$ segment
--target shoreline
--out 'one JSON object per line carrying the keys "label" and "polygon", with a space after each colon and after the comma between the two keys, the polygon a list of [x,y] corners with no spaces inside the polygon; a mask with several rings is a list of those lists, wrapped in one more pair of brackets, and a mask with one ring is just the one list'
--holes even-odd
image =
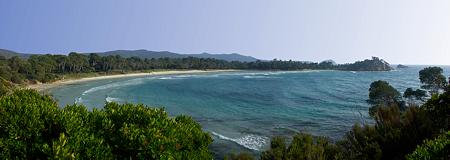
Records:
{"label": "shoreline", "polygon": [[132,73],[118,74],[106,75],[102,75],[90,77],[78,78],[74,78],[58,80],[53,82],[47,83],[29,84],[24,87],[26,89],[32,89],[36,90],[40,92],[45,91],[51,89],[55,87],[72,84],[85,82],[99,80],[111,79],[120,78],[134,77],[149,76],[167,75],[176,74],[187,74],[206,73],[227,72],[232,72],[241,71],[239,70],[168,70],[166,71],[158,71],[150,72]]}
{"label": "shoreline", "polygon": [[[99,75],[97,72],[96,75],[84,77],[76,78],[70,78],[58,80],[53,82],[47,83],[28,84],[22,87],[26,89],[32,89],[36,90],[40,92],[44,92],[55,87],[91,81],[108,79],[123,78],[131,77],[154,76],[162,75],[181,74],[188,74],[207,73],[226,72],[249,71],[253,71],[251,70],[226,69],[220,69],[216,70],[159,70],[146,72],[144,71],[140,72],[122,73],[106,75]],[[291,70],[287,72],[302,71],[300,72],[309,71],[344,71],[342,70],[322,70],[306,69],[301,70]],[[267,70],[270,71],[283,71],[281,70]],[[360,72],[362,71],[355,71]],[[352,71],[350,72],[356,72]]]}

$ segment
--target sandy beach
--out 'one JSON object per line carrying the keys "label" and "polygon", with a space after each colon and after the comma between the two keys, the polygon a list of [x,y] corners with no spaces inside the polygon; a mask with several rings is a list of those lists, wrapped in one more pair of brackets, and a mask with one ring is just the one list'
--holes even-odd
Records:
{"label": "sandy beach", "polygon": [[153,72],[137,73],[120,74],[114,75],[110,75],[100,76],[90,77],[75,79],[66,79],[55,81],[56,82],[47,83],[31,84],[26,86],[25,88],[30,89],[34,89],[40,91],[44,91],[52,88],[55,87],[63,85],[72,84],[90,81],[108,79],[121,78],[130,77],[151,76],[162,75],[179,74],[183,74],[204,73],[225,72],[230,72],[237,71],[239,70],[175,70],[171,71],[157,71]]}

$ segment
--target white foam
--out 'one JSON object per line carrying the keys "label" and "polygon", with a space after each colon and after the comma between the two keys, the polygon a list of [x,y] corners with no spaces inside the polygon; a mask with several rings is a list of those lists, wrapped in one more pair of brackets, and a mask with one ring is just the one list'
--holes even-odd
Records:
{"label": "white foam", "polygon": [[325,70],[301,70],[297,71],[280,71],[258,72],[252,72],[234,73],[223,73],[219,75],[221,75],[241,76],[254,76],[258,75],[265,76],[277,75],[284,74],[301,73],[321,72]]}
{"label": "white foam", "polygon": [[268,78],[272,78],[274,77],[260,76],[243,76],[243,78],[251,79],[255,79]]}
{"label": "white foam", "polygon": [[134,85],[138,85],[144,83],[144,80],[149,79],[153,79],[151,78],[139,78],[135,79],[124,81],[112,83],[104,85],[91,88],[83,92],[82,95],[86,95],[86,94],[102,90],[113,88],[128,86]]}
{"label": "white foam", "polygon": [[306,73],[321,72],[325,70],[301,70],[297,71],[283,71],[269,72],[265,74],[274,75],[285,74],[300,73]]}
{"label": "white foam", "polygon": [[82,101],[82,97],[77,97],[79,98],[75,99],[75,104],[77,104],[82,103],[83,99]]}
{"label": "white foam", "polygon": [[171,77],[161,77],[157,79],[165,80],[168,79],[174,79]]}
{"label": "white foam", "polygon": [[211,133],[221,139],[231,141],[236,143],[249,149],[258,151],[262,149],[269,141],[269,138],[267,137],[250,134],[242,137],[236,138],[235,139],[233,138],[227,137],[223,135],[214,132]]}
{"label": "white foam", "polygon": [[194,75],[179,75],[174,77],[178,78],[185,78],[194,77]]}
{"label": "white foam", "polygon": [[119,102],[122,100],[120,98],[116,98],[107,96],[105,99],[105,101],[109,103],[110,102]]}

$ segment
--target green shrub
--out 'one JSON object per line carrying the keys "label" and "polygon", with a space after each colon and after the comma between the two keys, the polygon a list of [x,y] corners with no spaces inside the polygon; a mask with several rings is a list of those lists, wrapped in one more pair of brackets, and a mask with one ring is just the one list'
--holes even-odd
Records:
{"label": "green shrub", "polygon": [[404,112],[400,112],[400,109],[396,106],[389,107],[378,108],[374,117],[375,119],[375,125],[367,125],[361,126],[356,124],[351,131],[347,133],[345,137],[340,142],[341,148],[343,148],[349,159],[403,159],[405,155],[412,152],[417,144],[419,144],[425,139],[432,136],[434,131],[430,117],[425,111],[417,107],[408,107]]}
{"label": "green shrub", "polygon": [[407,160],[446,160],[450,159],[450,131],[449,131],[444,134],[440,136],[433,140],[425,140],[423,144],[417,147],[415,151],[411,154],[407,156]]}
{"label": "green shrub", "polygon": [[267,151],[263,152],[261,155],[261,160],[319,160],[336,159],[341,156],[338,154],[340,153],[339,148],[328,140],[327,138],[321,137],[314,137],[308,134],[299,133],[293,137],[293,139],[289,146],[287,146],[284,138],[280,137],[276,137],[272,139],[271,144],[271,148]]}
{"label": "green shrub", "polygon": [[223,159],[227,160],[253,160],[255,159],[253,155],[247,152],[242,152],[244,153],[234,154],[230,154]]}
{"label": "green shrub", "polygon": [[4,79],[0,77],[0,96],[3,96],[13,91],[14,90],[14,86],[11,82],[7,81]]}
{"label": "green shrub", "polygon": [[58,108],[56,103],[48,96],[43,96],[35,91],[27,90],[20,90],[0,99],[0,159],[7,159],[134,159],[212,159],[212,155],[208,150],[208,146],[212,141],[211,137],[206,133],[202,131],[200,125],[187,116],[179,116],[172,118],[162,109],[149,108],[143,105],[107,103],[104,109],[96,109],[89,111],[82,105],[70,105],[62,109]]}
{"label": "green shrub", "polygon": [[433,95],[432,98],[427,101],[422,107],[426,112],[428,112],[433,119],[434,128],[438,128],[441,129],[438,133],[446,132],[446,131],[450,130],[450,91],[447,91],[439,95]]}
{"label": "green shrub", "polygon": [[60,125],[57,120],[59,116],[57,104],[48,96],[42,96],[38,93],[34,91],[24,90],[20,90],[10,95],[0,98],[0,155],[2,159],[44,159],[48,157],[48,154],[51,150],[52,141],[58,139],[59,134],[63,132],[63,126]]}
{"label": "green shrub", "polygon": [[270,149],[261,153],[261,160],[283,160],[286,155],[287,150],[286,149],[287,145],[286,143],[286,139],[282,137],[275,137],[271,139],[271,142]]}

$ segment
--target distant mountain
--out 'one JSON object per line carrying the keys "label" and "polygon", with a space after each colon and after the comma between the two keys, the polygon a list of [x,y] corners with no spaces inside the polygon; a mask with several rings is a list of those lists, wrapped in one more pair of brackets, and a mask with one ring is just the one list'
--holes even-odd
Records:
{"label": "distant mountain", "polygon": [[255,58],[250,56],[247,56],[235,53],[227,54],[215,54],[203,53],[201,54],[186,54],[189,56],[201,58],[212,58],[224,60],[229,61],[236,61],[251,62],[259,60]]}
{"label": "distant mountain", "polygon": [[[207,53],[195,54],[183,54],[175,53],[167,51],[159,51],[137,50],[114,50],[116,51],[99,52],[95,53],[101,56],[118,55],[122,57],[128,58],[130,57],[149,58],[147,59],[156,58],[184,58],[188,57],[205,58],[212,58],[221,60],[232,61],[251,62],[259,60],[255,58],[250,56],[246,56],[239,54],[235,53],[229,54],[211,54]],[[33,54],[28,54],[20,53],[4,49],[0,49],[0,56],[2,56],[6,58],[10,58],[16,56],[22,57],[23,58],[27,58],[31,56]],[[82,53],[85,54],[91,54],[89,53]]]}
{"label": "distant mountain", "polygon": [[0,56],[1,56],[5,58],[10,58],[16,56],[22,57],[21,56],[21,54],[13,51],[2,49],[0,49]]}
{"label": "distant mountain", "polygon": [[207,58],[211,58],[229,61],[233,61],[250,62],[259,60],[255,58],[250,56],[246,56],[235,53],[229,54],[211,54],[207,53],[195,54],[183,54],[175,53],[167,51],[158,51],[138,50],[118,50],[114,51],[102,52],[95,53],[101,56],[118,55],[119,55],[126,58],[132,57],[147,58],[149,59],[154,58],[183,58],[188,57]]}
{"label": "distant mountain", "polygon": [[8,59],[9,58],[16,56],[24,58],[27,58],[31,55],[29,54],[25,54],[12,51],[4,49],[0,49],[0,57],[3,57]]}

